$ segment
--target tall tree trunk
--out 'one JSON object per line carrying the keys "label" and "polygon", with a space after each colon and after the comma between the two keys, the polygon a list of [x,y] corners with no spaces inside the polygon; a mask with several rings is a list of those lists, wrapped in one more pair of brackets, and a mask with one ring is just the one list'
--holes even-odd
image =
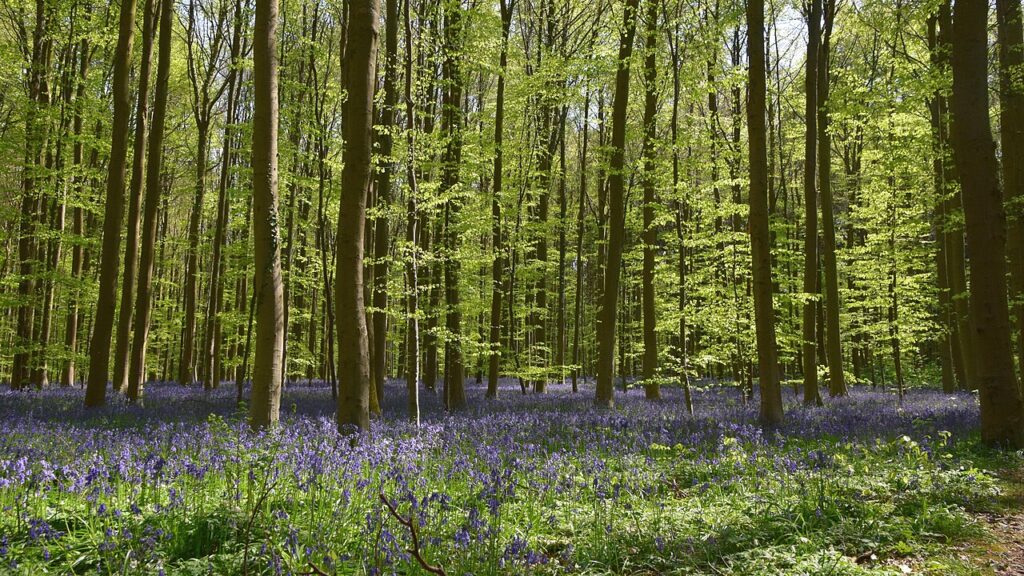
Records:
{"label": "tall tree trunk", "polygon": [[826,357],[829,370],[829,394],[833,397],[845,396],[847,392],[844,372],[840,325],[838,279],[836,256],[836,240],[833,193],[831,183],[831,166],[832,150],[829,126],[828,102],[830,86],[830,48],[833,25],[836,12],[836,0],[824,0],[824,28],[821,40],[818,68],[817,128],[818,132],[819,190],[821,200],[823,241],[822,252],[824,269],[825,299]]}
{"label": "tall tree trunk", "polygon": [[[933,179],[937,201],[934,208],[933,227],[937,241],[936,260],[936,270],[939,307],[938,320],[940,331],[937,344],[940,364],[942,388],[944,392],[954,392],[956,385],[952,337],[955,333],[949,289],[949,275],[947,267],[947,254],[945,238],[946,217],[944,207],[945,186],[943,180],[943,166],[944,144],[942,140],[943,106],[943,95],[941,89],[936,89],[931,95],[929,103],[933,156]],[[928,19],[928,40],[931,66],[940,72],[937,33],[938,16],[933,16]]]}
{"label": "tall tree trunk", "polygon": [[[459,186],[460,168],[462,153],[462,101],[461,52],[464,35],[463,29],[461,0],[448,0],[445,7],[444,58],[442,73],[445,83],[442,104],[442,131],[447,139],[442,158],[441,194],[448,194]],[[464,365],[461,338],[461,321],[460,292],[458,283],[460,266],[458,259],[459,233],[456,227],[462,202],[460,198],[453,197],[444,206],[444,238],[445,246],[444,287],[446,304],[445,313],[445,324],[446,330],[444,404],[448,410],[459,410],[465,408],[466,402],[464,387]]]}
{"label": "tall tree trunk", "polygon": [[[76,169],[72,184],[75,193],[79,200],[74,208],[72,230],[76,240],[72,249],[71,278],[77,281],[83,277],[84,267],[84,248],[81,240],[84,236],[84,213],[81,201],[86,192],[86,182],[82,174],[83,162],[83,130],[85,95],[91,52],[88,34],[83,36],[79,43],[79,63],[73,125],[74,142],[73,147],[73,163]],[[75,287],[69,299],[69,308],[66,319],[65,336],[65,346],[69,354],[60,381],[62,386],[67,387],[74,385],[78,340],[81,288]],[[87,16],[92,14],[92,5],[88,2],[85,7]]]}
{"label": "tall tree trunk", "polygon": [[749,101],[747,109],[749,138],[750,204],[750,226],[754,306],[761,402],[760,406],[761,419],[768,424],[779,424],[784,417],[778,376],[774,308],[772,298],[772,279],[767,180],[767,149],[765,129],[766,95],[766,83],[764,49],[764,0],[747,0],[748,37],[747,46],[748,57]]}
{"label": "tall tree trunk", "polygon": [[971,324],[977,386],[980,392],[982,441],[991,444],[1024,448],[1024,405],[1015,372],[1011,344],[1009,314],[1006,286],[1006,223],[994,146],[988,118],[987,65],[987,36],[988,4],[984,2],[968,2],[961,0],[954,5],[952,50],[953,89],[952,98],[954,157],[961,178],[968,243],[971,247],[970,270],[971,274],[970,301]]}
{"label": "tall tree trunk", "polygon": [[344,106],[344,133],[346,145],[343,154],[342,191],[337,240],[336,299],[339,351],[337,423],[340,431],[346,432],[351,426],[366,431],[369,427],[370,365],[363,282],[363,251],[366,205],[372,170],[372,137],[374,80],[379,32],[379,0],[353,0],[350,4],[349,29],[345,51],[344,85],[349,97]]}
{"label": "tall tree trunk", "polygon": [[38,180],[42,179],[38,173],[43,163],[42,155],[46,145],[48,123],[46,119],[45,108],[50,103],[46,79],[48,71],[48,40],[46,36],[49,8],[45,0],[37,0],[35,4],[35,25],[32,37],[31,59],[28,74],[28,112],[26,116],[25,151],[23,170],[21,208],[19,216],[18,242],[19,282],[15,349],[11,382],[12,389],[21,389],[27,385],[32,376],[33,350],[34,344],[33,333],[36,303],[35,294],[38,284],[35,278],[33,268],[39,258],[36,233],[37,217],[44,199]]}
{"label": "tall tree trunk", "polygon": [[[686,288],[687,276],[687,253],[685,221],[688,209],[688,203],[684,196],[676,200],[675,213],[678,247],[677,268],[678,282],[677,307],[679,314],[678,335],[678,350],[677,348],[679,379],[684,391],[684,401],[689,414],[694,414],[688,373],[687,340],[687,292]],[[669,45],[672,58],[673,102],[670,128],[673,154],[672,159],[672,186],[673,194],[680,195],[686,194],[679,189],[680,171],[680,162],[678,144],[679,107],[681,88],[679,69],[681,57],[679,26],[678,21],[674,33],[669,35]]]}
{"label": "tall tree trunk", "polygon": [[142,57],[139,73],[139,83],[135,119],[135,134],[132,169],[129,187],[129,201],[127,229],[124,254],[124,268],[118,321],[117,325],[112,383],[115,390],[121,393],[128,392],[128,369],[130,349],[132,314],[137,276],[139,241],[140,208],[146,161],[146,135],[148,116],[149,90],[152,62],[153,43],[158,9],[156,0],[146,0],[144,7],[142,37]]}
{"label": "tall tree trunk", "polygon": [[[946,216],[945,239],[950,290],[955,320],[955,348],[959,349],[959,363],[963,368],[963,378],[960,384],[966,389],[976,389],[975,362],[971,334],[968,291],[965,266],[965,254],[962,195],[956,163],[952,158],[952,142],[950,114],[946,114],[941,125],[943,142],[949,142],[950,146],[945,149],[943,159],[946,204],[944,208]],[[939,6],[939,29],[938,38],[941,63],[944,69],[949,68],[953,30],[951,0],[946,0]],[[946,100],[947,107],[951,104]]]}
{"label": "tall tree trunk", "polygon": [[642,328],[644,349],[642,367],[642,375],[646,399],[655,400],[661,397],[660,386],[656,378],[658,359],[656,324],[655,281],[655,253],[658,235],[654,220],[655,208],[656,148],[657,80],[658,19],[660,4],[654,0],[647,0],[644,72],[645,87],[643,158],[643,246],[642,279]]}
{"label": "tall tree trunk", "polygon": [[413,56],[410,0],[404,0],[404,31],[406,50],[404,96],[406,112],[405,124],[407,147],[406,176],[408,182],[406,237],[409,253],[406,266],[406,276],[408,293],[407,306],[407,350],[406,354],[407,416],[417,427],[420,422],[419,394],[420,364],[419,338],[418,283],[418,194],[415,164],[416,155],[415,138],[415,108],[413,98]]}
{"label": "tall tree trunk", "polygon": [[236,87],[241,49],[242,23],[242,13],[241,0],[235,0],[232,20],[233,26],[228,76],[226,83],[228,96],[218,186],[217,216],[215,225],[211,266],[210,295],[206,319],[205,338],[203,349],[203,367],[204,381],[207,388],[216,388],[221,382],[221,344],[222,330],[219,316],[223,295],[223,280],[225,265],[222,255],[227,233],[230,203],[229,192],[236,140],[234,129],[236,118]]}
{"label": "tall tree trunk", "polygon": [[625,232],[624,180],[624,153],[629,92],[630,68],[638,14],[639,0],[626,0],[623,13],[623,26],[621,30],[618,54],[612,119],[611,154],[609,169],[609,233],[604,275],[600,324],[597,330],[599,350],[597,387],[595,400],[597,405],[611,408],[614,404],[613,389],[615,349],[615,339],[620,273]]}
{"label": "tall tree trunk", "polygon": [[493,188],[491,206],[492,230],[492,290],[489,338],[490,349],[488,369],[488,385],[486,397],[496,399],[498,392],[498,383],[501,358],[502,289],[504,264],[502,239],[501,210],[501,200],[503,181],[503,144],[505,81],[508,57],[508,41],[515,0],[502,0],[500,5],[502,24],[502,32],[496,93],[494,136],[495,155],[493,163]]}
{"label": "tall tree trunk", "polygon": [[803,284],[802,329],[802,367],[805,405],[820,405],[821,401],[818,386],[815,340],[815,320],[818,292],[818,263],[817,194],[816,183],[817,153],[818,85],[822,0],[811,0],[808,18],[808,36],[805,79],[805,149],[804,172],[804,199],[805,221]]}
{"label": "tall tree trunk", "polygon": [[386,309],[387,305],[388,256],[390,246],[390,238],[388,213],[391,202],[392,179],[395,173],[395,162],[392,157],[393,143],[392,128],[396,126],[395,111],[398,99],[398,0],[386,0],[385,29],[384,96],[381,112],[381,124],[384,128],[380,136],[379,153],[382,158],[381,168],[377,175],[377,206],[379,214],[376,220],[373,259],[374,263],[372,304],[374,309],[373,318],[372,375],[378,401],[383,404],[388,326]]}
{"label": "tall tree trunk", "polygon": [[122,0],[119,19],[118,38],[113,61],[112,92],[114,104],[104,214],[102,251],[95,321],[90,346],[90,363],[84,405],[88,407],[103,406],[106,398],[113,318],[112,310],[116,308],[118,271],[120,264],[120,238],[123,210],[130,109],[131,105],[130,82],[131,57],[135,23],[136,0]]}
{"label": "tall tree trunk", "polygon": [[1024,200],[1024,108],[1024,89],[1022,85],[1021,70],[1024,65],[1024,35],[1020,2],[1012,0],[996,0],[999,65],[1000,132],[1002,180],[1008,209],[1007,220],[1007,252],[1010,275],[1009,293],[1017,337],[1016,352],[1020,376],[1024,378],[1024,208],[1021,204]]}
{"label": "tall tree trunk", "polygon": [[150,130],[148,160],[145,182],[146,187],[139,255],[138,288],[136,295],[132,344],[127,375],[127,393],[129,401],[138,402],[142,396],[145,377],[145,363],[152,312],[154,263],[158,228],[158,218],[163,185],[162,176],[163,149],[168,99],[174,8],[172,0],[161,0],[158,58],[152,120],[152,125]]}
{"label": "tall tree trunk", "polygon": [[580,164],[580,180],[578,196],[575,253],[575,268],[576,272],[574,298],[574,320],[572,358],[573,365],[572,376],[572,392],[578,392],[578,379],[583,371],[583,364],[581,352],[581,335],[583,307],[583,275],[584,269],[583,246],[583,240],[585,229],[585,210],[588,197],[587,187],[589,130],[589,114],[591,103],[591,92],[588,86],[584,104],[581,141]]}
{"label": "tall tree trunk", "polygon": [[559,179],[559,191],[558,248],[559,252],[558,275],[558,289],[557,293],[558,305],[556,334],[557,340],[555,359],[555,364],[558,370],[558,384],[565,384],[566,332],[566,262],[567,240],[566,228],[567,224],[567,181],[565,141],[566,120],[569,108],[565,105],[561,115],[559,133],[559,156],[560,162]]}
{"label": "tall tree trunk", "polygon": [[198,294],[198,260],[200,225],[203,218],[203,207],[205,192],[205,178],[207,169],[209,138],[209,120],[198,115],[195,118],[197,126],[197,151],[195,171],[195,189],[189,221],[184,287],[184,305],[185,313],[183,321],[182,345],[178,370],[178,382],[183,385],[192,384],[196,377],[196,359],[194,355],[196,335],[196,318]]}
{"label": "tall tree trunk", "polygon": [[256,0],[253,49],[253,92],[254,96],[252,150],[253,192],[254,294],[256,326],[255,349],[250,406],[250,423],[254,428],[275,425],[279,418],[284,346],[284,302],[281,266],[278,197],[278,78],[276,44],[278,0]]}

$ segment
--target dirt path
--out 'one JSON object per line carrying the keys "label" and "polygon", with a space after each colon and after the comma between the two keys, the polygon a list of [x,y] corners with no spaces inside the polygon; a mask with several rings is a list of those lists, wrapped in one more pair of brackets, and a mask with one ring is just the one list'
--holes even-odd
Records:
{"label": "dirt path", "polygon": [[992,537],[991,542],[978,546],[978,564],[985,569],[989,569],[999,576],[1024,576],[1024,469],[1002,471],[998,476],[1006,483],[1007,491],[1003,497],[1000,511],[979,514],[979,520],[984,522]]}

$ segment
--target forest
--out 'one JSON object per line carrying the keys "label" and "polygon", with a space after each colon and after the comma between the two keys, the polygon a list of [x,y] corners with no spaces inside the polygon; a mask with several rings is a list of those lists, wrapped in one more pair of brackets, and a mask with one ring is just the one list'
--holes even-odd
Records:
{"label": "forest", "polygon": [[735,574],[1020,574],[1024,553],[1024,22],[1020,0],[121,0],[0,0],[0,544],[0,574],[366,574]]}

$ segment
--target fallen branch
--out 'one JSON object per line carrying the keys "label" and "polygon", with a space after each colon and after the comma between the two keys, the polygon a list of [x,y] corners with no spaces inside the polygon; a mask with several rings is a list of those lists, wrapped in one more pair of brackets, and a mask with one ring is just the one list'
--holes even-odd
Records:
{"label": "fallen branch", "polygon": [[310,561],[308,565],[311,571],[300,573],[300,576],[329,576],[329,574],[324,571],[311,561]]}
{"label": "fallen branch", "polygon": [[424,570],[432,574],[439,576],[447,576],[445,570],[439,566],[435,566],[428,563],[423,557],[421,553],[419,540],[416,528],[412,518],[403,518],[382,492],[379,497],[392,516],[402,525],[408,529],[410,533],[412,541],[412,548],[407,550],[417,561]]}

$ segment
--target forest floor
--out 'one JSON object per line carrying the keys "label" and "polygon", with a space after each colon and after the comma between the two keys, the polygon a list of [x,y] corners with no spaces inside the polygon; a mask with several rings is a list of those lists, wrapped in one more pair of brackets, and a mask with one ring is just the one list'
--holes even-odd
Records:
{"label": "forest floor", "polygon": [[790,389],[785,392],[786,423],[771,430],[758,425],[756,404],[745,402],[736,387],[710,384],[695,389],[693,415],[688,414],[680,390],[668,388],[660,402],[644,401],[642,390],[617,391],[615,410],[594,409],[590,382],[575,394],[565,385],[552,385],[546,395],[520,394],[517,382],[505,381],[498,400],[484,400],[482,385],[468,385],[469,409],[456,415],[444,413],[437,393],[422,393],[422,425],[406,422],[404,382],[387,383],[383,414],[364,437],[342,437],[336,433],[330,388],[318,382],[290,385],[282,398],[282,426],[271,432],[251,432],[231,386],[208,392],[167,383],[149,386],[144,407],[128,405],[116,397],[102,410],[84,411],[78,388],[0,394],[0,574],[239,574],[414,574],[481,575],[529,574],[934,575],[1024,574],[1024,453],[996,452],[979,444],[976,397],[912,389],[901,406],[892,392],[856,387],[849,397],[806,409]]}
{"label": "forest floor", "polygon": [[1004,490],[997,502],[990,510],[976,513],[977,520],[986,528],[986,538],[961,546],[958,552],[960,558],[968,563],[1002,576],[1024,576],[1024,468],[998,470],[995,475],[1000,481]]}

